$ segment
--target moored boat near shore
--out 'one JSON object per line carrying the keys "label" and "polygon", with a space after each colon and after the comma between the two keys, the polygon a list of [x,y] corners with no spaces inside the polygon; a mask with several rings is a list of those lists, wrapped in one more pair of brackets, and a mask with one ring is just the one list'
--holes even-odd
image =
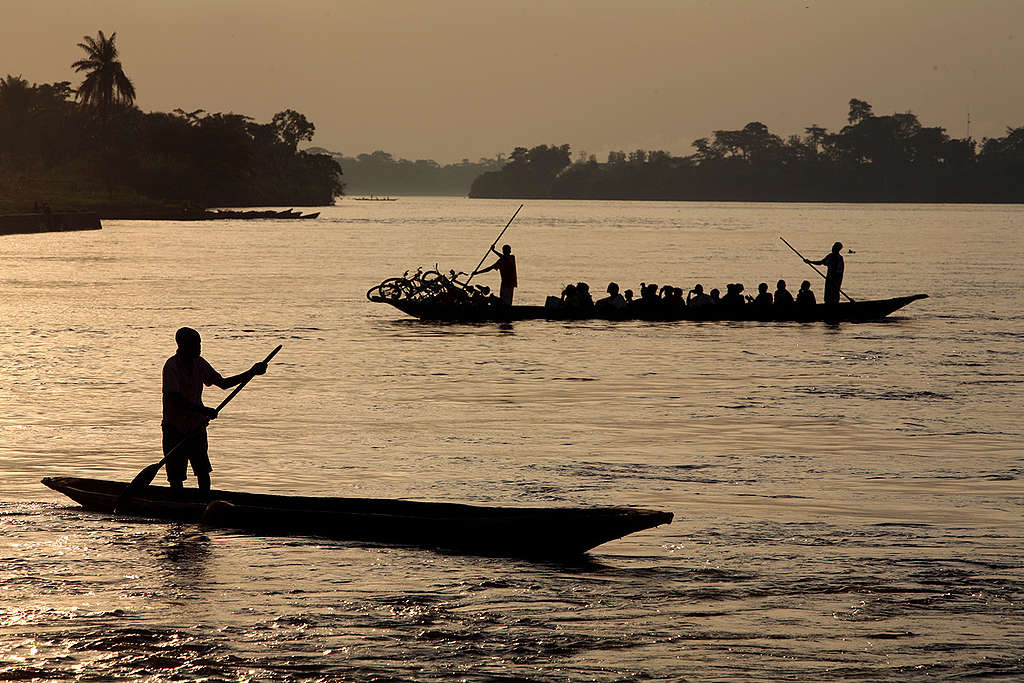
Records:
{"label": "moored boat near shore", "polygon": [[[673,513],[630,507],[503,507],[388,499],[289,496],[213,490],[206,496],[196,489],[173,490],[167,487],[148,486],[120,504],[119,511],[138,516],[200,522],[208,526],[231,528],[276,535],[310,535],[362,542],[416,546],[490,555],[547,559],[569,558],[580,555],[601,544],[635,532],[672,522]],[[46,477],[41,482],[93,511],[110,513],[127,483],[72,477]]]}
{"label": "moored boat near shore", "polygon": [[735,307],[724,305],[712,305],[674,309],[636,305],[619,311],[601,310],[596,307],[573,309],[558,306],[516,305],[509,307],[491,304],[447,303],[435,300],[421,301],[398,298],[375,297],[371,300],[390,304],[408,315],[424,320],[443,322],[473,322],[527,320],[584,320],[588,319],[674,321],[749,321],[780,322],[861,322],[879,320],[917,300],[927,298],[927,293],[876,300],[862,300],[829,305],[823,303],[805,307],[761,307],[751,304]]}
{"label": "moored boat near shore", "polygon": [[218,209],[213,211],[208,210],[194,216],[190,219],[196,220],[239,219],[249,220],[258,219],[314,219],[319,216],[319,212],[305,214],[291,209],[287,210],[242,210]]}

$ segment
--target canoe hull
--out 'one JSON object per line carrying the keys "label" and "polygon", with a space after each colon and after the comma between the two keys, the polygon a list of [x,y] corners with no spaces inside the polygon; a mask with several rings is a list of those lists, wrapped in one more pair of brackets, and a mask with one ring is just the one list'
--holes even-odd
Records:
{"label": "canoe hull", "polygon": [[490,322],[526,320],[586,320],[591,319],[614,320],[685,321],[821,322],[863,322],[879,320],[917,300],[927,298],[927,293],[886,299],[845,302],[831,305],[819,304],[805,308],[793,307],[784,310],[774,307],[760,308],[750,304],[737,308],[722,306],[707,306],[700,308],[683,308],[673,312],[660,308],[646,308],[639,305],[622,312],[604,312],[594,309],[575,311],[532,305],[514,305],[510,307],[480,306],[384,299],[374,299],[389,304],[409,315],[424,320],[443,322]]}
{"label": "canoe hull", "polygon": [[[362,542],[419,546],[491,555],[545,558],[575,557],[607,541],[673,521],[672,513],[628,507],[540,507],[528,508],[496,507],[386,499],[314,497],[246,493],[214,490],[206,497],[194,488],[176,492],[167,487],[148,486],[120,506],[119,511],[138,516],[199,522],[212,527],[232,528],[277,535],[310,535]],[[93,511],[110,513],[126,483],[71,477],[47,477],[42,483]]]}
{"label": "canoe hull", "polygon": [[285,535],[311,535],[363,542],[430,547],[481,554],[523,557],[554,558],[578,556],[605,542],[648,528],[671,522],[671,513],[631,508],[542,508],[510,516],[480,516],[460,514],[452,517],[417,516],[351,512],[321,512],[311,515],[305,510],[253,508],[215,500],[205,509],[202,522],[211,526],[242,529],[255,532]]}

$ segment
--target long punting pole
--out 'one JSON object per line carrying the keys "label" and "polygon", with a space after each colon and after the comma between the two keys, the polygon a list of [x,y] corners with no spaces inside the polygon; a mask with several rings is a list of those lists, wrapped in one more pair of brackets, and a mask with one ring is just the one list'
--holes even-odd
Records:
{"label": "long punting pole", "polygon": [[470,275],[466,282],[467,287],[476,271],[480,268],[486,258],[491,251],[517,216],[519,212],[524,206],[521,204],[505,226],[494,240],[488,250],[484,254],[477,266]]}
{"label": "long punting pole", "polygon": [[[790,243],[780,236],[780,240],[782,241],[808,265],[826,280],[828,277],[812,264],[808,263],[807,261]],[[855,301],[840,288],[839,291],[851,303]]]}

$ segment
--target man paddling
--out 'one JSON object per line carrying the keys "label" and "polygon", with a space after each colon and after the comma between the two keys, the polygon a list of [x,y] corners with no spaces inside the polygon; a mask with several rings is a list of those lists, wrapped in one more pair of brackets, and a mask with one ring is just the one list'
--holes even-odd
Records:
{"label": "man paddling", "polygon": [[516,261],[510,246],[506,243],[499,254],[492,244],[490,250],[499,257],[491,266],[474,271],[471,275],[475,275],[497,269],[500,275],[500,301],[507,306],[512,306],[514,291],[517,286],[517,278]]}
{"label": "man paddling", "polygon": [[228,389],[267,371],[267,363],[257,362],[248,371],[224,379],[201,355],[201,336],[193,328],[183,327],[174,334],[178,350],[164,364],[162,378],[163,408],[162,433],[167,475],[170,487],[182,489],[189,462],[197,479],[199,490],[210,491],[210,473],[212,469],[208,455],[207,424],[218,416],[217,410],[204,405],[202,401],[203,386],[215,385],[222,389]]}
{"label": "man paddling", "polygon": [[841,251],[843,247],[842,242],[835,242],[830,253],[820,260],[814,261],[804,258],[805,262],[810,265],[823,265],[827,267],[825,279],[824,304],[839,304],[841,286],[844,274],[845,264]]}

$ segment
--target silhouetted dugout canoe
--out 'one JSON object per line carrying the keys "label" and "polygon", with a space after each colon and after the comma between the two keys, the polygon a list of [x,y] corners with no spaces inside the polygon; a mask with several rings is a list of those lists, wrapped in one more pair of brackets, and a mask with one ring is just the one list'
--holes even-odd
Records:
{"label": "silhouetted dugout canoe", "polygon": [[446,303],[377,297],[371,300],[390,304],[409,315],[424,320],[447,322],[472,322],[545,319],[550,320],[573,320],[594,319],[617,320],[809,322],[861,322],[879,320],[917,300],[927,298],[927,293],[876,300],[860,300],[829,305],[820,303],[813,306],[781,308],[772,306],[762,308],[752,304],[736,308],[723,305],[683,308],[676,311],[669,311],[657,306],[648,308],[638,305],[619,311],[601,310],[595,307],[579,310],[533,305],[514,305],[510,307],[456,303]]}
{"label": "silhouetted dugout canoe", "polygon": [[[214,526],[275,535],[309,535],[362,542],[427,547],[481,554],[516,557],[559,558],[578,556],[601,544],[632,533],[672,522],[673,513],[632,507],[500,507],[390,499],[290,496],[213,490],[207,497],[195,489],[172,491],[169,487],[149,486],[122,504],[124,513],[147,517],[192,521]],[[42,483],[76,501],[88,510],[110,513],[126,483],[74,477],[44,477]]]}

